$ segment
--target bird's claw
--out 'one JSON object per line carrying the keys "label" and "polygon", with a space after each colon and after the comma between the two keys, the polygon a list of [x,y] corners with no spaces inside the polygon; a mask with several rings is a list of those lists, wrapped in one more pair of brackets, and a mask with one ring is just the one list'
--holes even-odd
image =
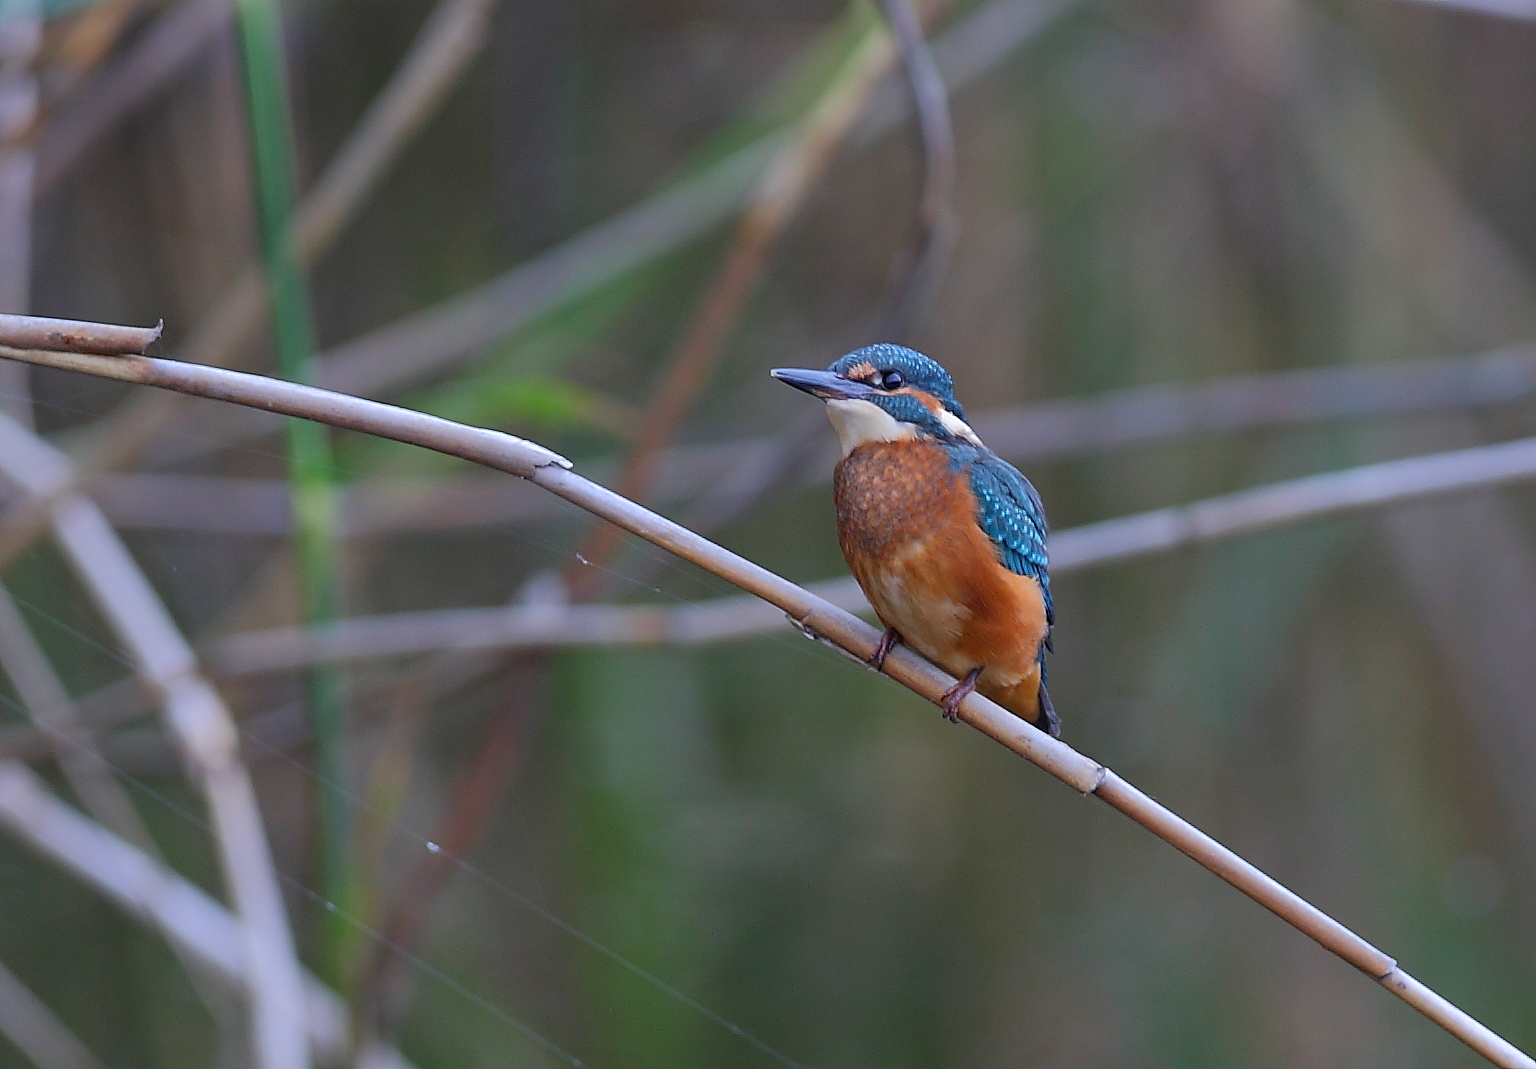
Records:
{"label": "bird's claw", "polygon": [[975,690],[982,668],[978,667],[973,669],[961,680],[944,692],[940,699],[944,718],[952,723],[959,722],[959,707],[963,700]]}
{"label": "bird's claw", "polygon": [[887,627],[883,633],[874,652],[866,663],[877,672],[883,670],[884,663],[891,650],[896,646],[901,644],[903,640],[901,635],[895,628]]}

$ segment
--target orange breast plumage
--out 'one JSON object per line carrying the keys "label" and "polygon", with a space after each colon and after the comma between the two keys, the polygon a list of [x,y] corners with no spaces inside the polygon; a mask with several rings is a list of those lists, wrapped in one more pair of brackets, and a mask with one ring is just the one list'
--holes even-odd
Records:
{"label": "orange breast plumage", "polygon": [[978,523],[976,502],[967,475],[953,466],[947,453],[937,442],[920,438],[862,444],[847,455],[835,468],[834,487],[839,541],[848,565],[883,623],[897,630],[908,645],[958,677],[981,666],[978,690],[1029,721],[1039,719],[1040,645],[1047,635],[1044,599],[1038,582],[1004,568],[990,539]]}

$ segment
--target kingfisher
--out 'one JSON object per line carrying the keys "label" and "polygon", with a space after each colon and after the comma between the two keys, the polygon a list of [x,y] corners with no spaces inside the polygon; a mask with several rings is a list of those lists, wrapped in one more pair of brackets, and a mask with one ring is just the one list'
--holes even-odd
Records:
{"label": "kingfisher", "polygon": [[842,449],[833,484],[839,544],[850,569],[886,629],[869,663],[878,670],[895,644],[904,643],[960,679],[940,700],[946,718],[955,722],[961,701],[974,689],[1056,738],[1061,730],[1046,689],[1045,653],[1051,651],[1054,613],[1048,577],[1047,524],[1039,493],[1017,469],[986,447],[967,423],[948,372],[935,360],[903,346],[883,342],[850,352],[824,370],[773,368],[772,377],[823,400]]}

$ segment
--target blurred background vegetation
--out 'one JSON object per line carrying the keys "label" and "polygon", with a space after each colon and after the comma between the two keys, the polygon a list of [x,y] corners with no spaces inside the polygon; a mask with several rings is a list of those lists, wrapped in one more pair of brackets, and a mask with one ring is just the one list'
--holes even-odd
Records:
{"label": "blurred background vegetation", "polygon": [[[1172,850],[786,627],[770,636],[687,649],[383,656],[344,665],[345,783],[316,781],[303,672],[214,677],[238,716],[303,956],[421,1068],[564,1065],[528,1029],[592,1066],[1040,1067],[1477,1066],[1479,1058]],[[908,340],[948,365],[971,413],[1156,384],[1482,353],[1528,341],[1536,310],[1536,18],[1403,0],[955,0],[933,22],[934,39],[1001,4],[1015,14],[1011,39],[972,34],[973,76],[953,88],[959,235],[947,276]],[[1052,691],[1067,738],[1398,957],[1406,968],[1522,1047],[1536,1045],[1536,598],[1536,496],[1522,486],[1297,527],[1060,578]],[[679,188],[684,207],[739,196],[720,170],[824,99],[879,10],[832,0],[500,0],[475,59],[307,278],[320,357],[529,264],[535,271],[617,213]],[[227,16],[154,91],[36,190],[26,305],[34,314],[165,325],[172,355],[260,246],[239,42]],[[548,279],[543,297],[433,366],[354,389],[533,438],[614,480],[733,241],[732,212],[704,210],[696,226],[610,267],[599,253]],[[572,584],[585,598],[668,604],[728,593],[721,583],[634,545],[586,565],[594,523],[573,509],[531,506],[520,486],[405,447],[338,434],[330,474],[340,502],[334,579],[343,616],[504,604]],[[805,426],[807,400],[767,379],[771,365],[823,365],[874,334],[913,250],[921,170],[911,129],[889,124],[836,150],[768,258],[671,444],[709,448]],[[302,620],[282,435],[204,403],[95,490],[193,643]],[[112,1069],[245,1063],[161,940],[7,837],[0,839],[0,958]],[[1498,405],[1197,434],[1026,462],[1057,529],[1350,464],[1536,434],[1529,390]],[[308,191],[423,28],[428,0],[295,0],[282,6],[299,194]],[[103,71],[192,1],[112,0],[48,12],[27,68],[39,92],[38,120],[11,144],[38,149]],[[116,642],[53,548],[38,542],[2,574],[72,695],[89,695],[127,675]],[[713,532],[723,543],[798,581],[843,575],[821,452]],[[171,864],[216,894],[220,880],[196,799],[155,721],[140,717],[105,732],[101,744]],[[79,450],[128,389],[37,370],[7,393],[55,443]],[[328,805],[346,829],[347,872],[327,878],[315,836]],[[650,500],[683,518],[711,488],[662,479]],[[264,338],[240,353],[241,366],[276,372],[277,354]],[[327,894],[368,928],[327,923]],[[0,1040],[0,1066],[31,1064]],[[900,98],[893,80],[868,110]]]}

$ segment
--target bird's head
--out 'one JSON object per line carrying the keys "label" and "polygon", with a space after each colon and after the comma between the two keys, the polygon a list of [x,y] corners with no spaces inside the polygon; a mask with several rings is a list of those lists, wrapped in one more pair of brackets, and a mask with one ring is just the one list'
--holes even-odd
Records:
{"label": "bird's head", "polygon": [[964,411],[954,396],[952,378],[939,363],[913,350],[898,345],[883,343],[860,348],[840,358],[824,371],[787,368],[772,369],[773,377],[826,401],[828,416],[838,434],[844,456],[866,442],[928,437],[943,441],[958,440],[981,445],[975,434],[965,422]]}

